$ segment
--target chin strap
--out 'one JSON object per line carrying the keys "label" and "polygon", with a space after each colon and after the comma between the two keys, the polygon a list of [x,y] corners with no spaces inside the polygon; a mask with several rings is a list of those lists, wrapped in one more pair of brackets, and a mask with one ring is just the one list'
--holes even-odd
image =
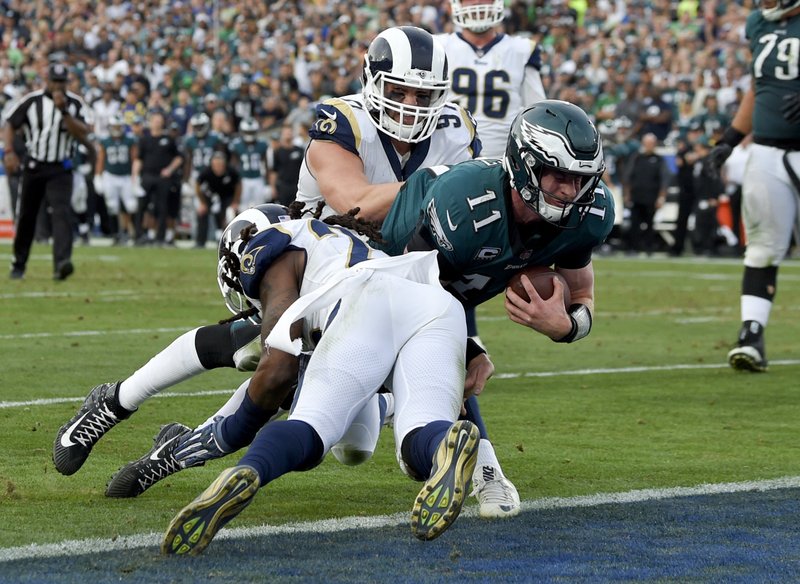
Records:
{"label": "chin strap", "polygon": [[568,343],[576,341],[587,336],[591,330],[592,324],[592,316],[588,307],[583,304],[576,303],[571,305],[568,312],[572,325],[570,332],[565,336],[555,342]]}

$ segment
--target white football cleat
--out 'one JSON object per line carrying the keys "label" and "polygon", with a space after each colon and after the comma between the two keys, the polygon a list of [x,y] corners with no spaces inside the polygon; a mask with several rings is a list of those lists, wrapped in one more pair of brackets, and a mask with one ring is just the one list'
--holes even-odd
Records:
{"label": "white football cleat", "polygon": [[476,496],[480,504],[479,515],[483,518],[508,518],[518,515],[521,509],[520,499],[515,486],[492,466],[483,466],[473,474],[473,492],[470,494]]}

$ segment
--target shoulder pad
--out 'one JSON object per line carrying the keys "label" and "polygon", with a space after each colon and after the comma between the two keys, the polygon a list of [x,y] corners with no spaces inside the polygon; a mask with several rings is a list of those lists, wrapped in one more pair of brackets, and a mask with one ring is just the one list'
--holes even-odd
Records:
{"label": "shoulder pad", "polygon": [[309,131],[310,139],[327,140],[332,141],[357,155],[362,136],[360,127],[354,109],[359,104],[340,98],[333,98],[316,105],[316,122]]}

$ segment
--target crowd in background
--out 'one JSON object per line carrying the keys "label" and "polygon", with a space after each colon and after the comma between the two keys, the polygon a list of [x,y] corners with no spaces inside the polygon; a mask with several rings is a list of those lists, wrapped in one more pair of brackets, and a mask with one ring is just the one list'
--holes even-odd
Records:
{"label": "crowd in background", "polygon": [[[287,126],[300,144],[314,118],[314,105],[323,98],[358,92],[365,48],[378,32],[392,25],[415,24],[436,33],[452,31],[447,2],[335,0],[304,2],[159,1],[15,0],[0,3],[0,98],[9,101],[42,86],[49,62],[57,59],[70,67],[69,89],[83,96],[94,110],[96,138],[105,137],[110,116],[119,112],[130,131],[139,131],[153,110],[163,112],[178,140],[191,132],[189,121],[196,112],[207,112],[215,132],[232,139],[242,119],[256,119],[260,134],[276,149],[280,128]],[[668,152],[672,172],[679,177],[682,163],[693,168],[704,145],[712,144],[729,122],[743,91],[750,84],[744,26],[753,1],[641,0],[509,0],[504,25],[507,33],[532,36],[544,50],[542,77],[548,97],[577,103],[594,117],[606,144],[610,182],[619,185],[630,183],[628,158],[639,150],[642,136],[655,135],[659,152]],[[719,193],[701,194],[715,201]]]}

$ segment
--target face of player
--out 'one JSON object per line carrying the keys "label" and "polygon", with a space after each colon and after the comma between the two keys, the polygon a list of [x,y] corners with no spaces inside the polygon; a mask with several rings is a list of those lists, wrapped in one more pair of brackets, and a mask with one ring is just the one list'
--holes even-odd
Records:
{"label": "face of player", "polygon": [[548,168],[543,171],[540,181],[540,187],[542,196],[547,204],[559,207],[564,207],[574,201],[577,197],[580,191],[582,183],[582,177],[577,175],[568,173],[555,169]]}
{"label": "face of player", "polygon": [[[423,107],[429,107],[432,99],[432,91],[425,89],[416,89],[405,86],[387,82],[384,91],[384,97],[401,104],[405,105]],[[413,116],[406,115],[401,123],[406,124],[413,124],[415,120]],[[389,110],[389,114],[395,121],[399,121],[399,112]]]}

